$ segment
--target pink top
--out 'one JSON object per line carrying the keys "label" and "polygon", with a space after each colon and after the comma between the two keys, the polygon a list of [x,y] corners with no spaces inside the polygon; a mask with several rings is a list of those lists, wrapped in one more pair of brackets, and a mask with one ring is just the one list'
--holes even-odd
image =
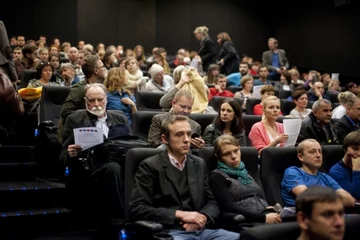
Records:
{"label": "pink top", "polygon": [[[271,143],[269,139],[269,137],[264,124],[261,120],[260,122],[258,122],[253,125],[249,134],[249,138],[252,144],[256,149],[258,151],[262,149]],[[278,134],[279,135],[284,133],[284,131],[283,124],[281,123],[275,122]],[[284,147],[284,143],[280,143],[280,147]]]}

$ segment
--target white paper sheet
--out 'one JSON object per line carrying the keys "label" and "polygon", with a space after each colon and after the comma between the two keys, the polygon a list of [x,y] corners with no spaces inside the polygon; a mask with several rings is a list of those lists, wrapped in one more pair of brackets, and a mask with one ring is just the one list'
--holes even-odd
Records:
{"label": "white paper sheet", "polygon": [[288,135],[288,140],[285,142],[284,147],[294,147],[296,143],[301,127],[302,119],[298,118],[293,118],[295,119],[283,119],[284,133]]}
{"label": "white paper sheet", "polygon": [[331,79],[338,80],[339,80],[339,73],[332,73],[331,75]]}
{"label": "white paper sheet", "polygon": [[104,139],[103,133],[101,128],[91,127],[86,127],[82,128],[79,128],[73,129],[75,142],[76,145],[80,145],[82,148],[82,150],[85,150],[89,148],[97,145],[103,143]]}
{"label": "white paper sheet", "polygon": [[260,91],[263,86],[264,85],[259,85],[261,86],[253,86],[253,92],[254,98],[259,99],[261,99],[261,96]]}

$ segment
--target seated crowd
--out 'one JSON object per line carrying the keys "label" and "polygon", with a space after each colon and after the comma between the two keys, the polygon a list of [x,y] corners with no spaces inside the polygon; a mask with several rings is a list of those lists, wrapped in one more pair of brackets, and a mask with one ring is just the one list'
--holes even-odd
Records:
{"label": "seated crowd", "polygon": [[[13,113],[25,112],[19,97],[36,112],[41,94],[30,102],[26,95],[33,89],[49,86],[69,87],[70,91],[62,106],[57,132],[57,141],[62,147],[60,154],[61,161],[68,164],[90,152],[75,144],[74,129],[84,127],[96,127],[101,129],[105,139],[110,139],[120,131],[120,135],[132,135],[134,115],[138,112],[136,96],[138,92],[156,92],[162,94],[159,104],[159,111],[155,113],[148,127],[148,142],[152,148],[161,148],[163,152],[141,161],[135,176],[134,188],[129,203],[129,213],[131,221],[148,220],[161,223],[174,239],[239,239],[239,233],[214,227],[221,212],[229,212],[243,215],[248,222],[260,224],[277,224],[284,220],[281,214],[283,207],[296,207],[296,216],[302,230],[301,237],[314,230],[310,225],[307,229],[306,201],[318,193],[331,198],[318,202],[339,204],[340,216],[344,206],[351,209],[360,198],[360,100],[357,86],[351,83],[343,90],[338,80],[332,79],[328,73],[321,75],[313,70],[301,77],[296,67],[290,69],[285,51],[277,48],[277,40],[271,37],[268,42],[270,50],[263,53],[262,62],[253,62],[249,56],[239,57],[227,33],[218,34],[217,39],[222,47],[217,60],[213,41],[209,37],[207,27],[198,27],[194,32],[196,38],[202,42],[198,53],[179,48],[175,58],[170,58],[164,48],[154,48],[150,57],[146,58],[144,48],[139,45],[124,52],[122,45],[106,47],[100,42],[95,49],[81,40],[76,48],[65,42],[61,44],[57,38],[48,48],[44,36],[37,42],[23,42],[20,35],[12,45],[16,79],[8,79],[5,72],[1,72],[1,79],[18,86],[8,93],[13,102]],[[286,118],[301,119],[301,128],[295,145],[301,166],[292,166],[286,169],[281,184],[281,195],[284,205],[277,203],[272,206],[268,203],[261,185],[248,172],[242,159],[241,148],[256,148],[260,167],[262,151],[268,148],[282,148],[289,139],[281,120]],[[122,166],[101,156],[96,156],[89,164],[92,179],[96,180],[92,190],[102,194],[101,210],[107,219],[124,218],[124,191]],[[327,172],[319,172],[323,162],[322,145],[341,145],[344,150],[343,158]],[[197,153],[211,146],[217,162],[214,170],[208,173],[207,160],[199,157]],[[213,114],[213,121],[205,126],[191,119],[192,114]],[[249,127],[244,125],[245,112],[249,106],[254,115],[263,116]],[[20,89],[26,70],[36,70],[36,76]],[[285,112],[281,106],[284,101],[293,102],[291,111]],[[335,107],[331,94],[337,94],[339,105]],[[0,123],[5,129],[12,124],[11,119]],[[253,86],[261,86],[257,96],[253,91]],[[218,106],[212,104],[216,98],[223,98]],[[1,143],[6,144],[6,138],[0,134]],[[313,186],[330,187],[325,190]],[[239,87],[233,92],[230,87]],[[252,100],[259,100],[252,106]],[[276,56],[277,61],[270,60]]]}

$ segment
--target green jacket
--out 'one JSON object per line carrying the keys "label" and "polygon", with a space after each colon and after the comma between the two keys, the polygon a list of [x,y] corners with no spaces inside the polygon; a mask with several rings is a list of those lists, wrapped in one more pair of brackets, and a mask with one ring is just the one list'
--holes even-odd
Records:
{"label": "green jacket", "polygon": [[57,139],[60,144],[63,144],[62,133],[64,123],[67,116],[79,109],[84,109],[86,108],[85,103],[84,96],[85,98],[85,85],[88,83],[85,79],[72,86],[71,87],[69,94],[67,98],[63,104],[60,115],[60,119],[59,121],[57,135]]}

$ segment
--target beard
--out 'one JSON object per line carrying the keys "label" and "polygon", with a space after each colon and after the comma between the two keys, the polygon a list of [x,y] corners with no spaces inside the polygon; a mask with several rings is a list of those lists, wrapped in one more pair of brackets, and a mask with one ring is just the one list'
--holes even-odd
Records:
{"label": "beard", "polygon": [[100,106],[96,107],[94,107],[91,109],[90,110],[88,106],[86,106],[87,111],[92,114],[97,116],[100,117],[105,113],[105,109]]}

